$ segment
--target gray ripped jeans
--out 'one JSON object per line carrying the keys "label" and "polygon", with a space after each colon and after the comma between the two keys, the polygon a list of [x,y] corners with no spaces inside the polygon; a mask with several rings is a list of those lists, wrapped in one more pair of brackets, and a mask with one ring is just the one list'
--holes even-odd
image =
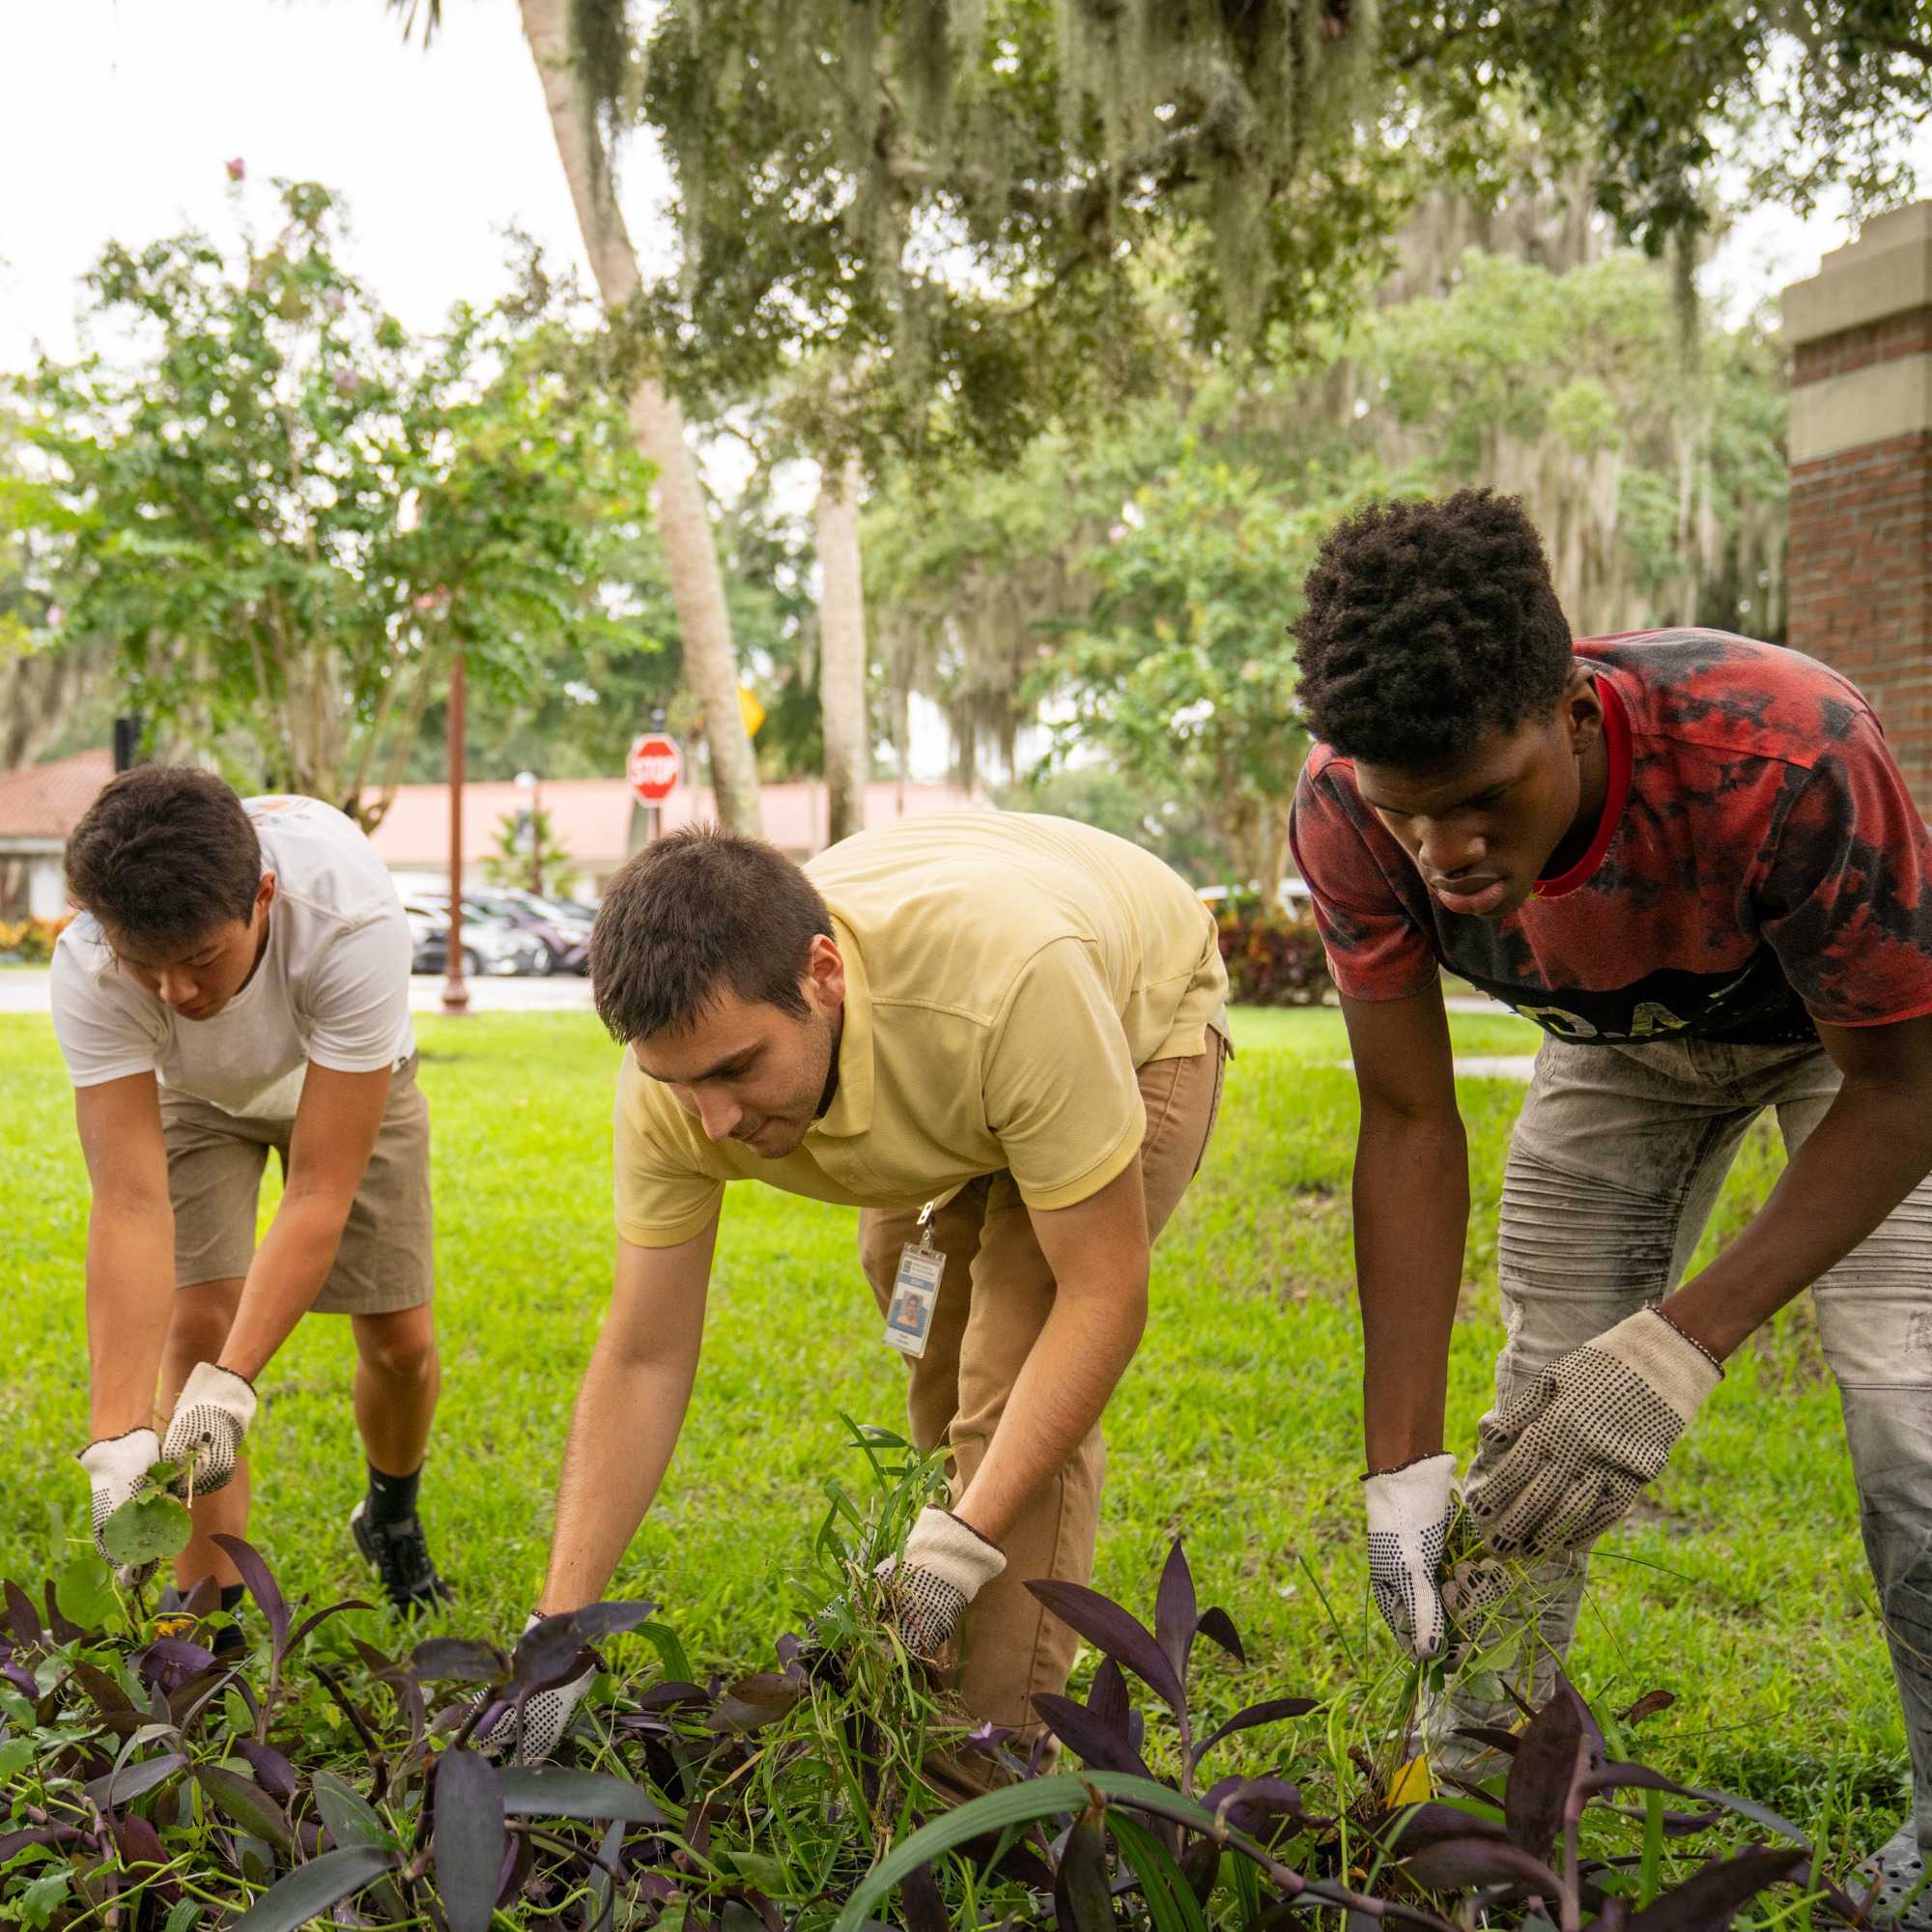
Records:
{"label": "gray ripped jeans", "polygon": [[[1682,1278],[1746,1131],[1765,1108],[1775,1108],[1787,1151],[1795,1151],[1825,1114],[1840,1084],[1837,1069],[1819,1046],[1743,1046],[1692,1039],[1616,1046],[1579,1046],[1551,1038],[1543,1043],[1507,1162],[1501,1215],[1498,1275],[1507,1340],[1495,1369],[1498,1412],[1548,1364],[1669,1293]],[[1822,1350],[1838,1385],[1860,1499],[1861,1532],[1884,1618],[1910,1743],[1920,1843],[1932,1845],[1932,1180],[1925,1181],[1813,1289]],[[1550,1563],[1542,1574],[1540,1634],[1560,1656],[1573,1635],[1588,1558],[1581,1553]]]}

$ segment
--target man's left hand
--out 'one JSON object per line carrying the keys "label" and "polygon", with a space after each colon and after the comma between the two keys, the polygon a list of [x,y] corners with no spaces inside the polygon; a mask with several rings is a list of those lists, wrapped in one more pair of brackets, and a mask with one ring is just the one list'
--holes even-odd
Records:
{"label": "man's left hand", "polygon": [[1499,1416],[1486,1417],[1479,1429],[1488,1474],[1468,1489],[1467,1507],[1492,1551],[1520,1559],[1588,1545],[1625,1517],[1642,1488],[1662,1470],[1675,1442],[1724,1374],[1717,1362],[1654,1309],[1646,1309],[1547,1366]]}
{"label": "man's left hand", "polygon": [[1006,1554],[959,1519],[942,1509],[928,1507],[921,1512],[901,1555],[879,1566],[878,1574],[888,1581],[895,1631],[909,1654],[926,1662],[937,1660],[953,1634],[966,1607],[981,1587],[1006,1569]]}
{"label": "man's left hand", "polygon": [[232,1479],[245,1434],[252,1422],[257,1406],[254,1389],[245,1378],[204,1361],[193,1369],[178,1400],[160,1451],[163,1461],[191,1464],[191,1492],[197,1496],[220,1490]]}

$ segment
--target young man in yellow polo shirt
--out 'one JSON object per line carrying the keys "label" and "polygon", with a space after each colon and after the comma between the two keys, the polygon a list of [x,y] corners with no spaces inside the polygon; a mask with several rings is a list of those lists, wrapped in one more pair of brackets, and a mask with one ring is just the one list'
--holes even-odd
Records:
{"label": "young man in yellow polo shirt", "polygon": [[[615,1129],[617,1253],[614,1298],[578,1399],[564,1463],[544,1611],[555,1614],[600,1598],[663,1480],[698,1366],[706,1290],[725,1183],[748,1179],[860,1210],[859,1252],[889,1331],[909,1352],[911,1431],[922,1449],[949,1448],[952,1508],[922,1515],[894,1583],[899,1632],[914,1654],[950,1663],[963,1642],[962,1698],[972,1715],[1007,1726],[1034,1724],[1033,1693],[1063,1690],[1078,1640],[1023,1589],[1030,1578],[1090,1578],[1105,1457],[1099,1420],[1146,1322],[1150,1246],[1200,1165],[1220,1098],[1227,983],[1211,917],[1181,879],[1128,841],[1042,815],[978,813],[923,817],[851,838],[799,869],[768,844],[705,828],[654,842],[614,879],[594,930],[591,967],[600,1016],[627,1048],[619,1079]],[[528,1708],[523,1755],[550,1754],[587,1679]],[[925,1208],[939,1282],[918,1224]]]}

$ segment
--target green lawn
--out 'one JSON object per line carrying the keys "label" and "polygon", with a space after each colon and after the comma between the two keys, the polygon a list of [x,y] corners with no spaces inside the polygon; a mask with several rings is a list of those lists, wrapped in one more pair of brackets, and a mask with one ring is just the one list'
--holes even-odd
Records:
{"label": "green lawn", "polygon": [[[1115,1404],[1098,1582],[1145,1612],[1167,1537],[1185,1529],[1205,1600],[1225,1603],[1248,1637],[1256,1667],[1215,1694],[1349,1693],[1360,1657],[1389,1658],[1367,1605],[1357,1493],[1359,1338],[1349,1291],[1347,1185],[1355,1111],[1338,1013],[1239,1013],[1223,1123],[1202,1178],[1156,1254],[1150,1335]],[[1642,1516],[1606,1543],[1575,1667],[1586,1690],[1612,1709],[1661,1686],[1681,1701],[1645,1730],[1662,1766],[1765,1798],[1829,1830],[1842,1851],[1874,1843],[1898,1808],[1903,1742],[1861,1549],[1835,1399],[1804,1307],[1734,1366]],[[586,1015],[424,1020],[422,1083],[433,1106],[446,1392],[423,1494],[438,1552],[461,1593],[451,1629],[509,1631],[520,1623],[539,1581],[564,1420],[608,1292],[611,1048]],[[901,1381],[852,1258],[852,1214],[745,1186],[728,1204],[697,1397],[665,1496],[638,1539],[618,1590],[654,1596],[702,1662],[754,1664],[798,1612],[786,1578],[802,1562],[827,1479],[860,1476],[838,1417],[896,1422]],[[0,1391],[13,1491],[0,1521],[0,1570],[26,1580],[43,1574],[53,1509],[80,1520],[87,1491],[71,1458],[86,1439],[81,1290],[86,1196],[65,1083],[46,1021],[0,1016],[0,1171],[8,1210],[0,1241],[0,1289],[10,1300]],[[311,1320],[265,1378],[253,1535],[294,1586],[334,1595],[362,1583],[345,1527],[362,1474],[350,1417],[348,1324]],[[1496,1343],[1493,1215],[1517,1085],[1463,1082],[1478,1204],[1453,1363],[1452,1443],[1470,1446]],[[1459,1052],[1520,1053],[1535,1042],[1524,1022],[1456,1015]],[[1732,1228],[1776,1169],[1767,1142],[1753,1139],[1719,1218]]]}

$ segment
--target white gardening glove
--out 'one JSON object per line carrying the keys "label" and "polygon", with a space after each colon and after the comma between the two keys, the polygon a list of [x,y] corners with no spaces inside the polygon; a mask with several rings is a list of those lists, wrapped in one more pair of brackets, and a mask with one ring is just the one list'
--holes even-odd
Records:
{"label": "white gardening glove", "polygon": [[[217,1492],[232,1479],[243,1438],[256,1413],[255,1390],[245,1378],[204,1361],[193,1369],[178,1400],[160,1449],[163,1461],[192,1465],[191,1493],[198,1496]],[[182,1491],[188,1493],[190,1483],[184,1479]]]}
{"label": "white gardening glove", "polygon": [[900,1558],[887,1558],[874,1573],[888,1580],[895,1632],[909,1654],[927,1662],[936,1660],[956,1629],[965,1608],[982,1586],[1003,1572],[1008,1561],[1003,1551],[950,1512],[926,1506],[916,1520]]}
{"label": "white gardening glove", "polygon": [[1468,1509],[1491,1549],[1501,1556],[1522,1558],[1587,1545],[1623,1518],[1643,1487],[1662,1470],[1675,1442],[1724,1374],[1719,1364],[1653,1309],[1646,1309],[1546,1367],[1501,1414],[1485,1417],[1479,1427],[1486,1473],[1469,1489]]}
{"label": "white gardening glove", "polygon": [[[141,1427],[117,1437],[95,1440],[76,1459],[89,1476],[92,1492],[92,1528],[97,1551],[110,1562],[101,1540],[108,1518],[134,1496],[150,1467],[161,1458],[156,1431]],[[116,1566],[124,1587],[133,1587],[144,1581],[156,1566],[151,1563],[137,1568]]]}
{"label": "white gardening glove", "polygon": [[1446,1636],[1446,1615],[1437,1583],[1451,1520],[1455,1457],[1444,1452],[1363,1479],[1371,1580],[1378,1606],[1398,1640],[1418,1659],[1431,1660],[1440,1653]]}
{"label": "white gardening glove", "polygon": [[[595,1681],[601,1665],[594,1661],[582,1674],[531,1695],[521,1708],[521,1736],[519,1713],[511,1708],[473,1739],[474,1747],[481,1754],[496,1761],[533,1766],[553,1757],[580,1703]],[[526,1634],[543,1620],[540,1610],[526,1618]]]}

